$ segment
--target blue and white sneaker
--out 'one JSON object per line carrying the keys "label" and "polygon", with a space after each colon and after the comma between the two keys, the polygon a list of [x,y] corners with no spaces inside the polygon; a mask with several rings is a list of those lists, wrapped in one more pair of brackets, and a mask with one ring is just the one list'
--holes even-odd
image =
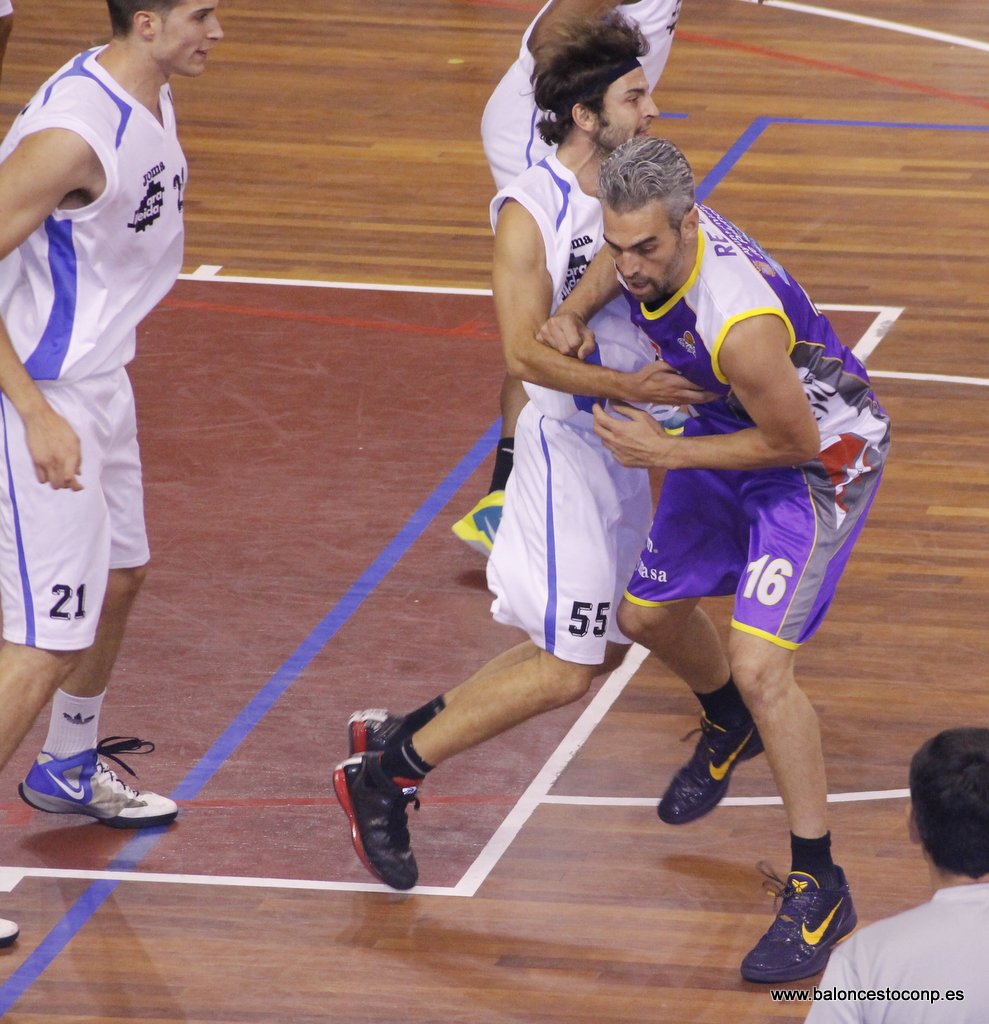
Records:
{"label": "blue and white sneaker", "polygon": [[4,919],[0,919],[0,949],[9,946],[15,942],[19,934],[19,930],[17,924],[12,921]]}
{"label": "blue and white sneaker", "polygon": [[504,490],[497,490],[485,495],[470,512],[452,526],[453,533],[468,545],[486,556],[490,554],[501,519],[505,494]]}
{"label": "blue and white sneaker", "polygon": [[87,815],[113,828],[144,828],[168,824],[176,818],[179,806],[171,799],[148,792],[142,793],[124,783],[100,758],[106,756],[132,775],[136,775],[117,755],[124,753],[149,753],[155,748],[152,743],[135,738],[109,737],[98,744],[96,748],[65,758],[56,758],[43,751],[19,787],[19,794],[31,807],[51,813]]}

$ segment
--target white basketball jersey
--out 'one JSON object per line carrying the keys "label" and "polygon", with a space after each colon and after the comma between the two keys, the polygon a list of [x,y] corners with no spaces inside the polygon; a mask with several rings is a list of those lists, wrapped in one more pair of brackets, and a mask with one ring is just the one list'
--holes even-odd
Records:
{"label": "white basketball jersey", "polygon": [[[507,71],[490,97],[483,113],[481,125],[482,144],[497,188],[503,188],[525,169],[538,163],[552,148],[539,137],[536,124],[542,115],[534,103],[532,80],[535,65],[534,58],[527,45],[536,23],[551,4],[549,0],[529,26],[523,36],[518,58]],[[637,25],[649,43],[649,52],[641,60],[650,90],[655,89],[669,55],[683,0],[638,0],[615,7],[628,21]]]}
{"label": "white basketball jersey", "polygon": [[160,92],[161,125],[150,111],[121,88],[96,60],[102,48],[80,54],[53,75],[40,89],[14,123],[0,149],[0,159],[5,159],[24,137],[44,129],[68,129],[84,139],[100,159],[106,178],[106,189],[92,204],[80,209],[56,209],[20,247],[0,262],[0,312],[19,357],[35,380],[78,380],[115,370],[133,359],[137,325],[172,287],[181,268],[183,248],[183,197],[188,168],[177,138],[171,92],[165,85]]}
{"label": "white basketball jersey", "polygon": [[[490,204],[491,223],[495,228],[500,210],[507,200],[516,200],[527,210],[538,225],[544,245],[546,264],[553,286],[553,312],[576,285],[594,256],[603,245],[603,220],[599,200],[583,192],[573,174],[551,153],[500,191]],[[588,322],[597,342],[597,352],[587,361],[624,372],[632,372],[655,360],[655,351],[629,317],[629,308],[623,297],[614,300]],[[525,389],[530,399],[541,412],[554,418],[572,420],[575,425],[593,426],[591,408],[595,397],[571,395],[526,382]]]}

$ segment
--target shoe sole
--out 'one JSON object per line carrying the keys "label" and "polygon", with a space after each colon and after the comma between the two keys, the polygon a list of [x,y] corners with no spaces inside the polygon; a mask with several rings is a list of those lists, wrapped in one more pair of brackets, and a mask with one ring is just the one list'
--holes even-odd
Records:
{"label": "shoe sole", "polygon": [[45,807],[29,798],[25,785],[21,782],[18,786],[18,792],[22,800],[34,809],[47,813],[58,814],[68,814],[88,817],[102,824],[112,828],[133,830],[154,827],[168,824],[174,821],[178,814],[178,810],[160,815],[142,818],[130,818],[119,815],[112,818],[104,818],[81,807],[69,806],[62,808]]}
{"label": "shoe sole", "polygon": [[475,528],[470,528],[457,523],[451,529],[456,537],[468,546],[486,557],[490,555],[493,545],[488,536]]}
{"label": "shoe sole", "polygon": [[709,804],[704,805],[688,813],[673,818],[664,816],[662,809],[662,800],[657,806],[657,815],[664,823],[675,826],[688,824],[705,816],[714,810],[727,794],[731,779],[735,769],[741,763],[752,759],[765,751],[760,738],[757,749],[752,749],[744,751],[739,755],[727,776],[723,781],[724,787],[716,800]]}
{"label": "shoe sole", "polygon": [[394,884],[385,879],[369,860],[366,853],[361,839],[353,806],[350,796],[344,767],[339,766],[334,770],[333,777],[334,792],[340,805],[350,824],[352,844],[357,855],[367,870],[376,878],[393,889],[403,891],[413,888],[415,884],[403,886]]}

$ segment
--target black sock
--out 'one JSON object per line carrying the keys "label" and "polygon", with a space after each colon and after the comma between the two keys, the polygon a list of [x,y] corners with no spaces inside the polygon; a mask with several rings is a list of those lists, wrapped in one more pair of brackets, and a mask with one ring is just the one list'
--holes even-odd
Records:
{"label": "black sock", "polygon": [[695,693],[709,721],[726,729],[735,729],[749,724],[752,720],[751,715],[742,698],[731,675],[725,685],[709,693]]}
{"label": "black sock", "polygon": [[388,743],[383,750],[381,760],[381,767],[385,774],[392,778],[403,778],[422,779],[433,767],[420,756],[413,746],[412,738],[410,736],[403,738],[397,737]]}
{"label": "black sock", "polygon": [[831,855],[831,836],[829,831],[823,837],[811,839],[801,837],[791,833],[791,871],[799,871],[812,875],[822,888],[829,889],[839,888],[840,880]]}
{"label": "black sock", "polygon": [[403,738],[410,737],[434,718],[445,708],[445,699],[443,693],[405,716],[398,734]]}
{"label": "black sock", "polygon": [[490,486],[489,493],[500,490],[504,490],[513,467],[514,449],[514,436],[500,438],[497,446],[496,459]]}

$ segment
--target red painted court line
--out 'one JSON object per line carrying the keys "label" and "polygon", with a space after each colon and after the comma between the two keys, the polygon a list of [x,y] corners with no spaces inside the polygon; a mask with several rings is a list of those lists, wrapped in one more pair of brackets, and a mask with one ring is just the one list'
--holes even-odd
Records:
{"label": "red painted court line", "polygon": [[860,78],[876,83],[916,92],[932,97],[945,99],[989,110],[989,101],[966,95],[847,66],[782,52],[756,46],[713,37],[686,30],[680,30],[677,34],[678,38],[711,46],[745,52],[773,59]]}
{"label": "red painted court line", "polygon": [[[738,50],[780,61],[794,63],[864,79],[869,81],[989,110],[989,101],[975,97],[927,86],[911,81],[878,74],[849,66],[814,59],[714,37],[684,29],[677,29],[677,38],[721,48]],[[485,6],[524,11],[532,15],[538,12],[539,7],[500,0],[465,0],[466,6]]]}
{"label": "red painted court line", "polygon": [[427,326],[394,321],[387,321],[307,313],[263,307],[247,306],[170,298],[166,298],[159,305],[163,307],[186,310],[292,321],[415,335],[473,338],[486,341],[499,338],[496,331],[483,329],[481,320],[472,320],[454,327]]}
{"label": "red painted court line", "polygon": [[[335,797],[295,797],[261,799],[249,798],[231,798],[197,799],[178,802],[180,806],[194,809],[257,808],[302,807],[306,806],[321,807],[336,807],[337,803]],[[488,804],[515,804],[518,799],[518,794],[468,794],[449,796],[426,794],[423,798],[423,804],[463,805]]]}

